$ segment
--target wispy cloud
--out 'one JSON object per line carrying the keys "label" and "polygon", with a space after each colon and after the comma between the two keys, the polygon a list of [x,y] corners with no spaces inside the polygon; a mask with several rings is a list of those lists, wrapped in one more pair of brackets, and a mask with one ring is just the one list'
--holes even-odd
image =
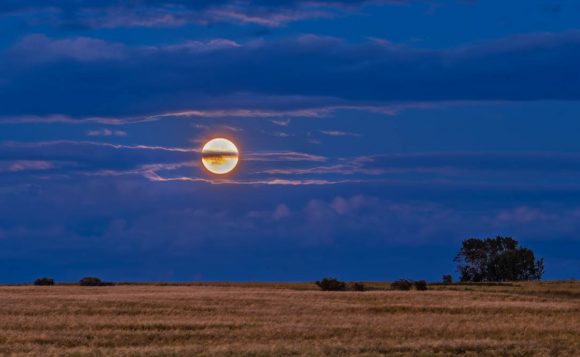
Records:
{"label": "wispy cloud", "polygon": [[111,60],[120,60],[126,57],[126,49],[122,44],[109,42],[99,39],[86,37],[82,37],[59,39],[52,39],[43,34],[35,34],[33,35],[28,35],[9,50],[8,56],[13,57],[19,61],[27,61],[36,64],[43,62],[50,62],[70,59],[82,62],[102,61]]}
{"label": "wispy cloud", "polygon": [[367,168],[352,164],[335,164],[337,165],[320,166],[305,168],[273,168],[255,171],[258,174],[281,175],[312,175],[329,174],[352,175],[356,174],[371,175],[380,175],[388,171],[382,168]]}
{"label": "wispy cloud", "polygon": [[278,27],[289,22],[312,18],[330,17],[339,12],[351,11],[368,3],[400,3],[404,0],[377,1],[363,0],[322,0],[314,1],[302,0],[278,1],[274,2],[229,0],[221,1],[183,1],[175,0],[162,2],[154,1],[121,3],[111,0],[97,1],[83,0],[71,2],[54,2],[50,3],[25,0],[16,2],[12,1],[5,5],[0,5],[0,15],[23,16],[29,20],[29,25],[42,24],[51,24],[61,27],[102,28],[131,27],[175,27],[193,23],[203,25],[226,22],[241,24],[251,24],[272,27]]}
{"label": "wispy cloud", "polygon": [[259,152],[249,153],[245,155],[244,160],[251,161],[303,161],[318,162],[322,162],[327,160],[327,158],[323,156],[306,153],[289,151],[281,151],[277,152]]}
{"label": "wispy cloud", "polygon": [[[187,119],[202,118],[262,118],[269,119],[281,117],[312,118],[320,118],[329,117],[338,111],[345,110],[366,111],[393,116],[406,109],[424,109],[458,104],[462,105],[466,103],[441,103],[437,104],[415,103],[384,105],[358,105],[354,103],[350,105],[336,105],[324,106],[324,103],[318,104],[322,106],[299,109],[276,109],[277,104],[272,102],[272,109],[250,108],[188,110],[180,112],[170,112],[161,114],[123,117],[119,116],[112,117],[100,116],[77,117],[64,114],[38,115],[0,115],[0,124],[52,123],[69,124],[84,124],[127,125],[183,118]],[[290,119],[284,120],[270,120],[273,124],[281,126],[289,126]],[[312,100],[304,97],[304,102],[293,100],[296,106],[310,105]],[[199,129],[208,129],[206,124],[192,124]],[[270,105],[268,99],[264,99],[262,105]],[[223,98],[226,104],[231,98]],[[229,129],[235,128],[229,125]],[[276,100],[283,100],[282,97]]]}
{"label": "wispy cloud", "polygon": [[101,130],[90,130],[86,132],[87,137],[88,136],[95,137],[102,136],[106,137],[115,136],[122,137],[127,136],[127,132],[122,130],[113,130],[106,128],[105,128]]}
{"label": "wispy cloud", "polygon": [[278,179],[246,180],[220,179],[212,179],[196,177],[188,177],[184,176],[180,177],[163,177],[155,172],[149,172],[144,176],[148,179],[154,181],[167,182],[176,181],[203,182],[218,185],[284,185],[289,186],[332,185],[361,182],[358,180],[334,180],[314,179],[300,180]]}
{"label": "wispy cloud", "polygon": [[16,160],[14,161],[9,160],[5,161],[0,161],[0,172],[12,172],[33,171],[37,171],[48,170],[54,168],[55,166],[54,162],[49,161],[35,160]]}
{"label": "wispy cloud", "polygon": [[[405,182],[409,183],[428,182],[431,186],[437,183],[460,187],[472,185],[501,185],[514,187],[548,185],[570,187],[580,176],[580,156],[572,153],[534,152],[463,153],[395,153],[366,156],[342,157],[328,157],[307,152],[289,151],[242,152],[241,159],[245,168],[228,183],[251,184],[262,184],[305,185],[364,182],[371,183]],[[217,182],[216,178],[195,175],[201,170],[199,148],[130,144],[114,144],[105,142],[60,140],[39,142],[0,142],[0,170],[6,174],[17,172],[47,172],[46,177],[96,176],[135,176],[154,181],[166,181]]]}
{"label": "wispy cloud", "polygon": [[32,148],[67,145],[107,147],[117,149],[142,150],[152,150],[176,152],[199,152],[199,149],[174,147],[143,145],[131,145],[115,144],[103,142],[87,141],[63,140],[56,140],[54,141],[30,142],[24,142],[6,141],[2,142],[2,146],[18,148]]}
{"label": "wispy cloud", "polygon": [[271,120],[272,123],[276,125],[286,127],[290,124],[291,120],[289,119],[285,119],[287,120]]}
{"label": "wispy cloud", "polygon": [[321,130],[320,132],[325,135],[330,136],[335,136],[335,137],[339,136],[343,136],[360,137],[363,135],[359,133],[348,132],[336,130]]}
{"label": "wispy cloud", "polygon": [[39,123],[71,124],[94,124],[119,125],[129,124],[130,123],[144,121],[144,118],[130,118],[108,117],[78,117],[62,114],[53,114],[49,115],[0,115],[0,124],[16,124]]}

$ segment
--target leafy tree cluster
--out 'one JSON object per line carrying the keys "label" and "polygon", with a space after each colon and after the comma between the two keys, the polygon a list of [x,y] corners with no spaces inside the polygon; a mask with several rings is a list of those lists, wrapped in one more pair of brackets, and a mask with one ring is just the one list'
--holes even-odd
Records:
{"label": "leafy tree cluster", "polygon": [[353,291],[365,291],[366,289],[365,284],[358,282],[352,282],[348,283],[338,280],[334,278],[326,278],[315,282],[320,289],[324,291],[348,291],[346,290]]}
{"label": "leafy tree cluster", "polygon": [[[315,282],[320,289],[324,291],[364,291],[368,289],[363,283],[359,282],[352,282],[348,283],[338,280],[334,278],[326,278]],[[428,283],[424,280],[413,281],[411,280],[401,279],[391,283],[391,289],[396,290],[411,290],[413,287],[417,290],[428,290]]]}
{"label": "leafy tree cluster", "polygon": [[445,284],[451,284],[453,283],[453,279],[451,275],[446,274],[442,276],[442,283]]}
{"label": "leafy tree cluster", "polygon": [[109,286],[114,285],[113,283],[105,282],[100,279],[96,277],[84,277],[79,281],[79,285],[84,286]]}
{"label": "leafy tree cluster", "polygon": [[421,280],[415,281],[404,279],[400,279],[391,283],[391,289],[396,290],[401,290],[405,291],[410,290],[414,286],[416,290],[417,290],[421,291],[428,290],[428,285],[426,281],[425,280]]}
{"label": "leafy tree cluster", "polygon": [[37,286],[51,286],[55,284],[55,283],[54,279],[45,277],[41,278],[39,278],[35,280],[33,284]]}
{"label": "leafy tree cluster", "polygon": [[544,269],[543,259],[536,259],[532,250],[522,247],[518,247],[518,242],[510,237],[499,237],[482,239],[472,238],[463,241],[461,248],[454,259],[458,264],[458,269],[461,281],[480,282],[538,280],[542,277]]}
{"label": "leafy tree cluster", "polygon": [[321,290],[326,291],[346,291],[347,286],[345,282],[340,281],[335,278],[325,278],[320,281],[316,281],[316,284]]}
{"label": "leafy tree cluster", "polygon": [[[100,279],[96,277],[84,277],[79,281],[79,285],[84,286],[111,286],[115,284],[109,282],[105,282]],[[52,278],[43,277],[35,280],[33,284],[37,286],[50,286],[55,285],[55,280]]]}
{"label": "leafy tree cluster", "polygon": [[424,280],[417,280],[419,281],[414,281],[414,285],[416,290],[423,291],[428,290],[428,285],[426,281]]}

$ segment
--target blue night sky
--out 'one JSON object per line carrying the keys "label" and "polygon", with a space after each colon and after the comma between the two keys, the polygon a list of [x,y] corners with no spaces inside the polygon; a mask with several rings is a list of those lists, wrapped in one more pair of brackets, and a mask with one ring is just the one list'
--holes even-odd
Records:
{"label": "blue night sky", "polygon": [[[264,280],[277,281],[315,280],[327,275],[347,280],[439,279],[442,274],[455,273],[454,256],[463,238],[510,235],[545,259],[546,279],[580,278],[580,1],[499,1],[229,0],[175,1],[7,0],[0,2],[0,282],[28,282],[39,276],[52,276],[58,281],[75,281],[88,274],[114,281]],[[206,140],[220,136],[232,139],[242,151],[237,170],[225,177],[214,177],[201,167],[200,150]]]}

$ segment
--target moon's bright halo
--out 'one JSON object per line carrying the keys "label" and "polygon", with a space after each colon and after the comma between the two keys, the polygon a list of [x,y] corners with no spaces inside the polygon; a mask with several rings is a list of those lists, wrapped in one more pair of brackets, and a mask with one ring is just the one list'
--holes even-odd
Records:
{"label": "moon's bright halo", "polygon": [[217,174],[226,174],[232,171],[236,166],[239,160],[239,152],[234,143],[229,140],[222,138],[214,138],[205,144],[202,150],[202,162],[205,168],[212,173]]}

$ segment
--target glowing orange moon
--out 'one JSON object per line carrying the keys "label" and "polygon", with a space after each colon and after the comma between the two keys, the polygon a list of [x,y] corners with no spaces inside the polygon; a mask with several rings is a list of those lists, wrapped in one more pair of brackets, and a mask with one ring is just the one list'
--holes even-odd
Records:
{"label": "glowing orange moon", "polygon": [[222,175],[231,172],[236,167],[239,160],[239,152],[234,143],[227,139],[223,138],[214,138],[205,144],[202,150],[202,163],[207,170],[214,174]]}

